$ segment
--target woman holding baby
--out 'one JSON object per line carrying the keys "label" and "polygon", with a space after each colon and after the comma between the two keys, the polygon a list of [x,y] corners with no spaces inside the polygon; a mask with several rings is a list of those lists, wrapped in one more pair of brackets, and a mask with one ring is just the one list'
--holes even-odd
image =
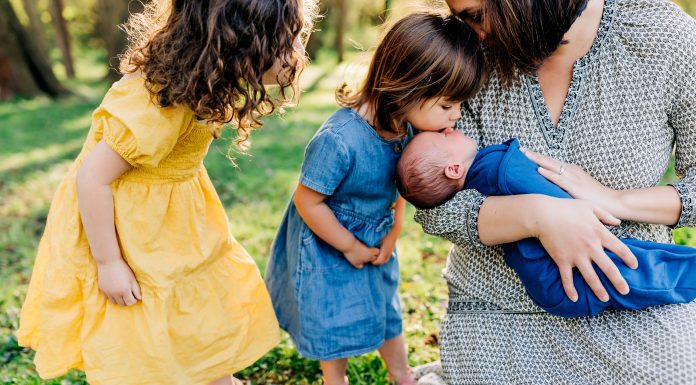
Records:
{"label": "woman holding baby", "polygon": [[[473,190],[464,190],[442,206],[417,212],[416,219],[426,231],[454,241],[444,274],[450,293],[447,316],[441,328],[443,378],[449,384],[696,384],[696,303],[665,305],[634,311],[606,311],[592,318],[563,318],[547,314],[532,303],[512,270],[505,265],[498,245],[536,236],[558,265],[566,294],[572,299],[576,295],[572,278],[584,279],[600,300],[608,297],[596,273],[605,274],[620,293],[628,290],[625,282],[604,250],[612,250],[633,268],[637,260],[620,245],[617,235],[661,242],[673,242],[671,228],[696,225],[696,22],[670,1],[661,0],[447,0],[451,11],[477,31],[489,54],[491,72],[489,82],[475,98],[463,105],[459,128],[483,147],[517,137],[545,176],[577,198],[568,200],[532,195],[486,197]],[[675,169],[681,181],[668,186],[658,186],[674,148],[676,160]]]}

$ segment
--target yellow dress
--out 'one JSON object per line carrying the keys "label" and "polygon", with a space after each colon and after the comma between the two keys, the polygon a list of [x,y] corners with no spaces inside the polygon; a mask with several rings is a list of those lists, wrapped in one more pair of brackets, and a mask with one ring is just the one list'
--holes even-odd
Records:
{"label": "yellow dress", "polygon": [[[197,122],[191,110],[180,106],[159,108],[154,105],[142,79],[132,78],[114,84],[94,113],[92,125],[85,145],[55,194],[38,251],[17,334],[19,344],[36,350],[35,365],[42,378],[57,377],[72,368],[83,369],[91,385],[202,385],[248,366],[277,344],[280,334],[269,296],[254,261],[231,235],[226,214],[203,165],[212,137],[207,126]],[[102,138],[134,167],[112,183],[115,223],[123,257],[133,271],[142,291],[142,301],[131,307],[120,307],[109,302],[98,287],[96,269],[78,211],[75,177],[81,161]]]}

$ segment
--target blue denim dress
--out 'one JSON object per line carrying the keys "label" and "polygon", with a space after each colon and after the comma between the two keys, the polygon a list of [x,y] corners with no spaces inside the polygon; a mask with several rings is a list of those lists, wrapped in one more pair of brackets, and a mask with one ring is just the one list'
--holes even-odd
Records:
{"label": "blue denim dress", "polygon": [[[300,355],[311,359],[326,360],[355,356],[378,349],[385,341],[401,334],[402,322],[397,288],[399,277],[396,250],[388,263],[380,266],[368,264],[362,269],[355,269],[342,254],[316,236],[301,218],[291,199],[273,244],[266,274],[266,281],[280,326],[289,333]],[[299,180],[305,186],[327,196],[326,202],[342,225],[369,247],[379,247],[382,239],[391,229],[394,221],[393,204],[398,196],[394,181],[395,168],[405,140],[385,140],[361,117],[351,109],[343,108],[334,113],[320,128],[307,146]]]}

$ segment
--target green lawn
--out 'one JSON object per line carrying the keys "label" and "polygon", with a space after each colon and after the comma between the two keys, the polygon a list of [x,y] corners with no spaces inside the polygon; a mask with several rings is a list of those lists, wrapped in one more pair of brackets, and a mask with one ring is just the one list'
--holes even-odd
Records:
{"label": "green lawn", "polygon": [[[0,384],[85,384],[82,374],[74,371],[62,379],[40,381],[31,363],[32,351],[18,347],[11,332],[17,328],[19,308],[27,286],[36,247],[43,228],[51,196],[68,166],[79,150],[90,123],[90,115],[108,86],[96,74],[71,84],[81,95],[63,100],[38,99],[0,104],[0,190],[0,349]],[[291,109],[284,115],[266,119],[264,127],[253,135],[251,155],[233,154],[236,166],[227,158],[230,140],[217,140],[206,160],[209,173],[227,210],[234,235],[253,255],[263,272],[271,241],[297,177],[305,144],[320,124],[335,108],[333,90],[356,69],[350,66],[334,67],[328,60],[325,65],[314,65],[305,74],[305,90],[299,107]],[[446,286],[440,275],[449,246],[446,242],[424,235],[411,219],[413,212],[409,209],[408,219],[399,244],[402,270],[401,298],[403,303],[404,323],[411,364],[430,362],[438,357],[437,335],[440,321],[445,312]],[[286,337],[280,346],[238,376],[253,384],[320,384],[318,363],[299,357]],[[348,371],[353,384],[387,384],[385,370],[376,353],[351,360]],[[696,245],[696,239],[685,229],[677,232],[678,241]]]}
{"label": "green lawn", "polygon": [[[0,174],[0,301],[0,384],[85,384],[82,373],[74,372],[64,378],[42,382],[36,374],[31,361],[33,355],[29,350],[18,347],[11,332],[17,328],[18,314],[30,275],[36,247],[44,225],[51,197],[68,166],[79,151],[90,124],[90,112],[97,106],[108,85],[91,79],[73,83],[73,88],[89,91],[89,95],[54,101],[44,98],[0,104]],[[253,135],[251,155],[229,153],[235,160],[235,167],[227,157],[232,132],[228,131],[227,140],[215,141],[205,162],[229,216],[234,236],[252,253],[263,272],[271,241],[296,181],[306,143],[325,118],[335,109],[333,90],[355,68],[337,67],[328,62],[325,66],[315,65],[305,73],[305,90],[301,99],[301,107],[291,108],[283,115],[266,119],[264,127]],[[417,226],[409,220],[399,245],[403,265],[402,296],[405,326],[412,364],[430,362],[438,357],[437,336],[439,324],[445,310],[446,288],[440,277],[448,247],[446,243],[423,234]],[[278,347],[238,376],[252,384],[319,384],[320,374],[317,363],[299,357],[286,337]],[[375,353],[351,360],[349,371],[352,383],[387,384],[384,367]]]}

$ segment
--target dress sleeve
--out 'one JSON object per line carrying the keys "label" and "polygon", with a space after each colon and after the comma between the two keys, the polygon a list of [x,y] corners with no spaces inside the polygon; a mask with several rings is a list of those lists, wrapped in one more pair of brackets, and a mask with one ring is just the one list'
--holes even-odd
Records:
{"label": "dress sleeve", "polygon": [[167,157],[174,147],[181,133],[190,123],[194,115],[191,111],[181,106],[176,106],[161,108],[154,103],[152,97],[142,83],[137,80],[130,80],[125,85],[116,84],[109,90],[102,103],[93,115],[93,124],[100,125],[103,133],[103,138],[108,145],[132,166],[137,167],[142,166],[157,167],[163,159]]}
{"label": "dress sleeve", "polygon": [[675,27],[681,32],[674,35],[675,45],[672,49],[673,59],[669,85],[672,97],[668,112],[668,121],[673,130],[675,137],[675,172],[680,181],[670,184],[678,191],[682,205],[682,209],[680,217],[675,227],[696,226],[696,20],[678,9],[674,19]]}
{"label": "dress sleeve", "polygon": [[[470,245],[481,248],[486,247],[480,240],[477,225],[480,208],[486,196],[474,189],[467,189],[459,192],[451,199],[443,204],[431,209],[417,209],[414,220],[420,224],[426,233],[442,237],[458,245]],[[478,133],[478,119],[473,107],[468,101],[462,104],[462,117],[457,123],[457,129],[461,130],[467,135],[474,138],[481,143]]]}
{"label": "dress sleeve", "polygon": [[415,221],[421,225],[426,233],[442,237],[458,245],[472,245],[478,247],[486,247],[480,242],[477,225],[479,210],[486,197],[476,190],[470,189],[458,192],[453,198],[441,205],[431,209],[420,209],[416,211],[415,217]]}
{"label": "dress sleeve", "polygon": [[318,132],[312,139],[305,150],[305,155],[301,170],[300,179],[301,184],[315,191],[325,195],[333,195],[335,191],[350,172],[351,164],[351,158],[348,150],[339,135],[327,129]]}

